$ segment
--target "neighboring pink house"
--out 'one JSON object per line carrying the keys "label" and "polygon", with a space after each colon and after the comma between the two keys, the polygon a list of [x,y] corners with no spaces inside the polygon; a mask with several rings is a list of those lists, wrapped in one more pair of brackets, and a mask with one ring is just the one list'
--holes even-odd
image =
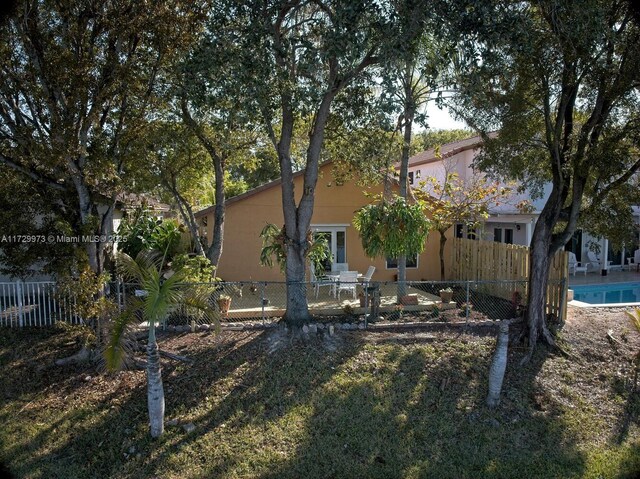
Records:
{"label": "neighboring pink house", "polygon": [[[477,231],[468,231],[464,225],[457,225],[455,235],[459,237],[465,236],[505,243],[529,245],[537,219],[551,191],[551,184],[544,185],[542,198],[531,201],[532,211],[528,214],[521,213],[515,206],[519,201],[532,199],[527,191],[521,194],[514,192],[505,204],[491,208],[489,217]],[[442,183],[447,171],[456,172],[462,180],[469,179],[474,175],[473,162],[482,146],[483,142],[480,136],[474,136],[466,139],[442,145],[437,156],[435,149],[426,150],[411,157],[409,161],[409,183],[415,188],[428,177],[434,177]],[[566,249],[575,253],[578,261],[587,261],[587,251],[591,242],[599,243],[603,264],[611,263],[611,267],[619,267],[626,263],[626,258],[632,256],[638,245],[632,245],[621,252],[613,252],[606,238],[599,240],[581,229],[568,244]],[[635,222],[640,225],[640,208],[634,206]],[[494,138],[498,133],[490,133]]]}

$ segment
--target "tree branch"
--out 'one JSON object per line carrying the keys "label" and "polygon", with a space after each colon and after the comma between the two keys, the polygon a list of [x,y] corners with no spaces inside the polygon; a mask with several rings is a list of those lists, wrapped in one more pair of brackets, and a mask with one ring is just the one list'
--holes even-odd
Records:
{"label": "tree branch", "polygon": [[0,162],[1,162],[14,170],[19,172],[38,182],[56,190],[61,191],[67,191],[67,188],[63,185],[50,178],[48,178],[39,173],[32,168],[28,168],[21,165],[17,163],[0,152]]}

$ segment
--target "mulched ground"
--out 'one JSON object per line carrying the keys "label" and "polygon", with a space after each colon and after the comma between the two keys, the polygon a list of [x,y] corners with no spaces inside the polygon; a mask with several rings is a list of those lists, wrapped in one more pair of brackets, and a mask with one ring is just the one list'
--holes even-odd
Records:
{"label": "mulched ground", "polygon": [[[0,381],[6,399],[18,395],[44,382],[49,383],[42,392],[43,400],[52,402],[50,406],[73,406],[75,401],[85,401],[89,396],[97,401],[145,386],[145,371],[134,371],[114,376],[106,376],[90,371],[83,364],[60,369],[52,363],[66,353],[77,352],[78,344],[69,338],[61,345],[58,336],[51,338],[51,329],[36,329],[3,331],[7,341],[22,341],[26,336],[34,340],[27,356],[21,351],[14,351],[14,358],[7,357],[8,351],[1,360],[12,363],[12,373],[1,375],[6,381]],[[596,406],[607,381],[619,379],[622,387],[632,376],[632,357],[640,348],[640,332],[636,332],[621,308],[570,308],[565,327],[559,333],[559,342],[570,356],[559,363],[551,361],[547,368],[556,366],[565,369],[565,375],[573,374],[579,382],[591,386],[585,390],[585,399]],[[342,341],[384,342],[391,341],[407,344],[424,342],[457,340],[465,342],[494,341],[497,327],[489,323],[464,327],[461,321],[458,325],[436,322],[407,327],[401,324],[378,325],[377,329],[369,331],[337,331],[334,339],[325,341],[333,350]],[[276,334],[276,340],[267,338],[267,342],[277,342],[278,331],[223,331],[217,335],[210,333],[177,333],[159,334],[159,344],[162,349],[189,357],[199,357],[204,354],[219,358],[245,346],[256,348],[261,344],[254,339]],[[525,352],[525,346],[516,344],[510,347],[510,367],[514,367]],[[169,378],[176,368],[184,367],[183,363],[163,358],[164,375]],[[592,366],[594,359],[603,364],[603,368],[595,370]],[[77,375],[69,374],[69,369],[77,371]],[[518,332],[512,327],[512,338]],[[11,378],[22,378],[14,383]],[[33,405],[25,404],[25,410]],[[144,359],[144,351],[139,356]]]}

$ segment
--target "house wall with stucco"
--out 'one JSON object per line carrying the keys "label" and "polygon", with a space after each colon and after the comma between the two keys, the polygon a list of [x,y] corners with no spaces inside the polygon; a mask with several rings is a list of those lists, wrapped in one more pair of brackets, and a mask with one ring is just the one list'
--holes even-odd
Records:
{"label": "house wall with stucco", "polygon": [[[271,268],[261,266],[259,260],[262,244],[259,234],[267,223],[283,226],[283,217],[280,181],[276,181],[228,200],[226,206],[223,250],[216,275],[227,281],[246,281],[251,280],[274,281],[284,281],[284,276],[277,265]],[[359,186],[353,181],[338,185],[333,177],[331,164],[321,165],[315,193],[314,210],[311,223],[312,228],[325,226],[344,227],[346,234],[346,261],[350,270],[365,273],[370,265],[377,267],[373,279],[380,281],[394,280],[396,269],[387,269],[385,258],[369,259],[364,253],[358,233],[352,223],[356,210],[371,202],[371,196],[382,193],[383,185],[365,188]],[[431,234],[426,244],[425,251],[419,255],[417,268],[406,269],[408,280],[439,279],[438,250],[438,234]],[[196,214],[197,218],[205,220],[207,237],[212,238],[213,218],[213,208],[209,208]],[[303,182],[302,174],[294,178],[296,201],[300,199]]]}

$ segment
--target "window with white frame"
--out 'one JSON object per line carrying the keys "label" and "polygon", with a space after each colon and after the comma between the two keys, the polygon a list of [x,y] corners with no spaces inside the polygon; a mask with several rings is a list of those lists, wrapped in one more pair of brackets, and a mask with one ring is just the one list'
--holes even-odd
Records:
{"label": "window with white frame", "polygon": [[[418,259],[417,255],[407,256],[406,263],[406,268],[411,269],[416,269],[418,266]],[[386,258],[386,269],[397,269],[398,265],[397,258]]]}

